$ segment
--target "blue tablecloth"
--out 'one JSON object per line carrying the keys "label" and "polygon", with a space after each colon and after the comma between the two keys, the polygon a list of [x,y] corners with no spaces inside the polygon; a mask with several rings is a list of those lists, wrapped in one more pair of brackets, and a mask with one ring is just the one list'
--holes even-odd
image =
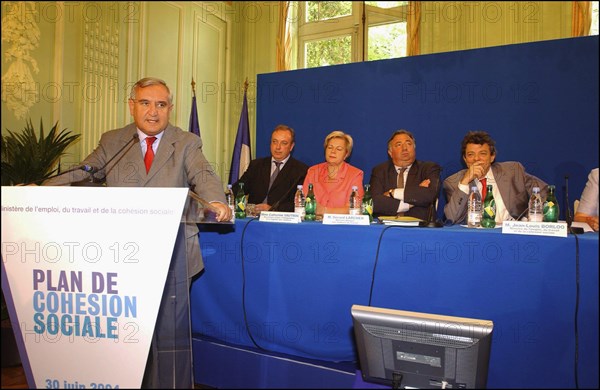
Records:
{"label": "blue tablecloth", "polygon": [[488,387],[574,387],[575,315],[578,309],[579,363],[579,387],[597,387],[599,354],[598,255],[598,233],[579,235],[579,301],[576,301],[576,239],[502,234],[500,229],[475,230],[457,226],[438,229],[387,227],[381,225],[361,226],[324,225],[314,222],[306,222],[299,225],[268,223],[245,219],[237,221],[234,226],[202,225],[200,239],[206,270],[192,286],[192,331],[242,346],[257,346],[267,351],[329,361],[357,361],[350,308],[354,304],[492,320],[494,327],[488,382]]}

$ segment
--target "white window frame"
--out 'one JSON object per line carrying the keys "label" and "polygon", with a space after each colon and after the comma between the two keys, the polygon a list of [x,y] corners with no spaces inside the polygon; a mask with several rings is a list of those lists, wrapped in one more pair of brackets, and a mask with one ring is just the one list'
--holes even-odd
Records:
{"label": "white window frame", "polygon": [[[297,65],[298,69],[305,68],[305,44],[309,42],[314,41],[345,36],[351,36],[351,62],[357,62],[366,60],[366,56],[368,45],[368,38],[366,32],[369,27],[378,26],[393,23],[407,21],[408,5],[404,5],[392,8],[381,8],[369,5],[365,5],[363,1],[352,1],[352,15],[313,22],[306,22],[306,1],[299,2],[298,17],[298,48]],[[363,24],[362,19],[363,11],[365,16],[365,23]]]}

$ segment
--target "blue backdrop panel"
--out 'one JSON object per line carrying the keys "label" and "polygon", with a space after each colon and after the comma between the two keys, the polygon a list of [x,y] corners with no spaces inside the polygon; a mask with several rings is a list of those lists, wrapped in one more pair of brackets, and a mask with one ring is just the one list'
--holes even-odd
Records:
{"label": "blue backdrop panel", "polygon": [[[436,161],[442,165],[444,178],[463,168],[459,144],[468,130],[486,130],[497,141],[497,161],[516,160],[522,162],[528,171],[551,184],[556,184],[564,219],[564,176],[569,175],[569,194],[571,201],[579,197],[591,169],[598,166],[598,67],[599,45],[598,36],[555,40],[350,64],[258,75],[256,156],[268,156],[270,133],[277,124],[282,123],[292,126],[296,131],[295,157],[310,165],[324,161],[323,142],[326,135],[333,130],[342,130],[352,135],[356,144],[349,162],[365,171],[365,180],[369,180],[372,167],[387,159],[387,140],[393,131],[404,128],[414,133],[417,141],[417,159]],[[441,198],[440,211],[445,202]]]}

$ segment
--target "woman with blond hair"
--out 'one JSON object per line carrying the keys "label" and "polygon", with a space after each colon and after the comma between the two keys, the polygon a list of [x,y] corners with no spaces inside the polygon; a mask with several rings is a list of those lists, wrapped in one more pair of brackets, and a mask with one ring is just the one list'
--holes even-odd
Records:
{"label": "woman with blond hair", "polygon": [[312,184],[317,203],[316,215],[321,215],[326,213],[349,214],[349,200],[353,185],[357,187],[359,196],[362,200],[363,192],[363,171],[349,164],[344,161],[350,156],[353,145],[353,140],[351,136],[341,131],[334,131],[327,135],[324,144],[325,162],[313,166],[309,168],[303,184],[303,191],[307,195],[309,184]]}

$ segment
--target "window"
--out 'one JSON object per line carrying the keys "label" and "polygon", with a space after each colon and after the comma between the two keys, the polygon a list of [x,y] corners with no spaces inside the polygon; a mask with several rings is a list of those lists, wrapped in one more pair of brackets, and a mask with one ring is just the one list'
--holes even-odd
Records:
{"label": "window", "polygon": [[408,2],[344,1],[306,1],[300,3],[299,13],[298,48],[298,68],[306,68],[347,63],[368,60],[373,60],[402,57],[406,55],[406,22]]}
{"label": "window", "polygon": [[591,23],[590,31],[589,35],[598,35],[599,33],[598,19],[599,11],[599,1],[593,1],[591,2],[592,6]]}

